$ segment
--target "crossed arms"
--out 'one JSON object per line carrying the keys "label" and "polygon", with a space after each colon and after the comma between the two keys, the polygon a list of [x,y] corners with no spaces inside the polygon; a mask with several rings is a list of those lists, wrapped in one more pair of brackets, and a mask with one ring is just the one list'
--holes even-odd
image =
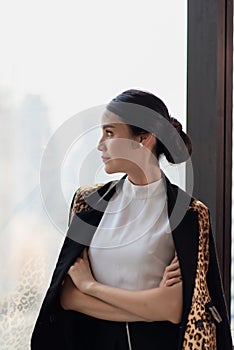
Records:
{"label": "crossed arms", "polygon": [[63,284],[60,298],[61,306],[66,310],[72,310],[81,312],[90,316],[106,320],[130,322],[133,321],[144,321],[148,322],[157,321],[169,321],[175,323],[179,323],[181,318],[182,308],[182,285],[179,264],[176,256],[170,265],[166,268],[160,287],[142,290],[130,290],[108,286],[100,283],[95,280],[91,272],[88,257],[87,250],[85,250],[82,257],[77,259],[75,263],[70,268]]}

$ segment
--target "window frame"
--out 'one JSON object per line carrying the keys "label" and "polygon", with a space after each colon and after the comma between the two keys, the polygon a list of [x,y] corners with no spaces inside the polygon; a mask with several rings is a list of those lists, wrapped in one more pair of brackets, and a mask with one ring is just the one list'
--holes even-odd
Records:
{"label": "window frame", "polygon": [[192,141],[194,149],[192,160],[194,175],[194,196],[204,201],[210,209],[212,221],[212,227],[215,238],[220,268],[229,315],[230,315],[231,291],[231,204],[232,182],[232,106],[233,84],[233,0],[188,0],[188,46],[187,91],[187,129]]}

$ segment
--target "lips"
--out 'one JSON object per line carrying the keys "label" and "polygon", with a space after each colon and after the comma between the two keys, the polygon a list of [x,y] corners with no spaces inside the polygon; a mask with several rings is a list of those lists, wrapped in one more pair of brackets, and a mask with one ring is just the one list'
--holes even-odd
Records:
{"label": "lips", "polygon": [[103,162],[108,162],[106,161],[110,160],[110,157],[106,157],[102,156],[101,159],[102,157]]}

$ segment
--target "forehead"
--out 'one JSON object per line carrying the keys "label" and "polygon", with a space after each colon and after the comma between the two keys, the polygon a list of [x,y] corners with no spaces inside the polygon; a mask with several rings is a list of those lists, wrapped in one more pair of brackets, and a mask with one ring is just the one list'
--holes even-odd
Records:
{"label": "forehead", "polygon": [[110,111],[106,110],[105,111],[102,116],[101,121],[102,126],[106,125],[107,124],[125,124],[118,115]]}

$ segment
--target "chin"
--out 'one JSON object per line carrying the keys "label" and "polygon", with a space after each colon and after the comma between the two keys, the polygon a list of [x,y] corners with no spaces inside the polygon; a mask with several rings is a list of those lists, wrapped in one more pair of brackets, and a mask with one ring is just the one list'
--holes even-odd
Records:
{"label": "chin", "polygon": [[107,174],[111,174],[121,172],[123,171],[117,167],[114,167],[112,164],[112,166],[109,164],[105,164],[105,165],[104,169]]}
{"label": "chin", "polygon": [[112,174],[117,172],[119,171],[115,171],[113,168],[109,167],[105,167],[105,169],[104,169],[107,174]]}

